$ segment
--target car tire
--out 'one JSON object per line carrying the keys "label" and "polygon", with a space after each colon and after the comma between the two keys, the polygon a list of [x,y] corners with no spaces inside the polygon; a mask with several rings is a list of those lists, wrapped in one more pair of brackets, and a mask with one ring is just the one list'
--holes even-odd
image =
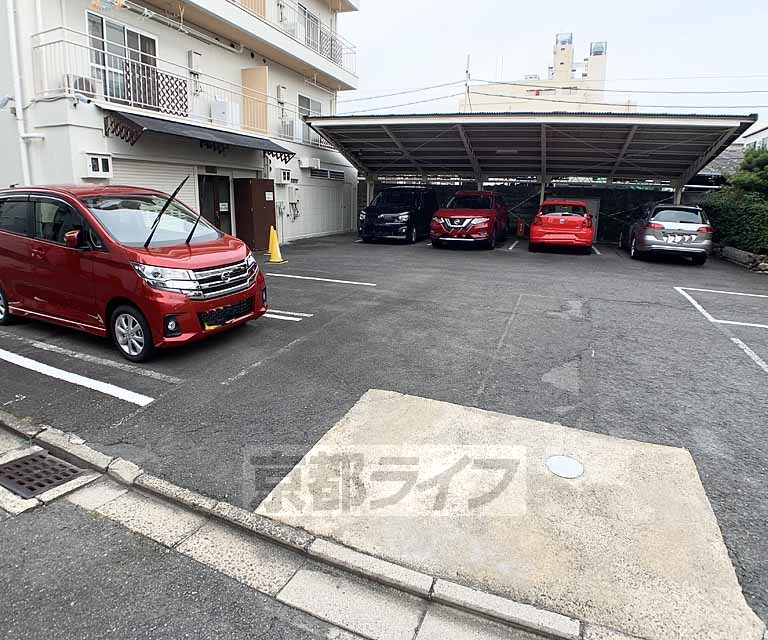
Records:
{"label": "car tire", "polygon": [[636,239],[633,237],[631,240],[629,250],[630,258],[634,260],[639,260],[641,256],[639,252],[636,247]]}
{"label": "car tire", "polygon": [[114,343],[121,355],[131,362],[143,362],[151,358],[154,353],[155,349],[149,324],[143,314],[135,307],[127,305],[121,305],[113,311],[110,321],[110,332]]}
{"label": "car tire", "polygon": [[589,247],[583,247],[582,250],[582,254],[585,255],[590,255],[593,253],[592,248],[592,246],[587,246]]}
{"label": "car tire", "polygon": [[537,252],[538,250],[538,246],[534,243],[529,241],[528,247],[528,251],[531,252]]}
{"label": "car tire", "polygon": [[444,244],[441,240],[436,239],[432,239],[431,242],[433,248],[435,248],[439,249],[443,248]]}
{"label": "car tire", "polygon": [[362,236],[361,238],[363,243],[370,243],[372,242],[372,238],[368,236]]}
{"label": "car tire", "polygon": [[708,256],[706,254],[702,255],[697,255],[692,257],[692,264],[696,266],[703,266],[707,261]]}
{"label": "car tire", "polygon": [[6,326],[13,323],[15,318],[10,312],[8,300],[4,290],[0,287],[0,326]]}
{"label": "car tire", "polygon": [[497,238],[496,228],[494,226],[491,236],[487,242],[486,244],[486,248],[490,250],[494,250],[496,248]]}
{"label": "car tire", "polygon": [[410,244],[415,244],[418,240],[418,233],[415,225],[413,225],[410,230],[408,236],[407,242]]}

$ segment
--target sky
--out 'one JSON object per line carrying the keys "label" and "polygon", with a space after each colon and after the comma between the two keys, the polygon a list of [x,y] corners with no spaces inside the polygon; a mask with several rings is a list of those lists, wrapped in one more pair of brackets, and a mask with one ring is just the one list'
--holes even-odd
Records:
{"label": "sky", "polygon": [[[681,95],[626,93],[610,94],[613,102],[631,97],[646,112],[759,113],[763,126],[768,119],[768,13],[767,0],[701,0],[695,3],[676,0],[617,0],[545,1],[495,0],[360,0],[361,11],[340,16],[338,31],[358,47],[359,90],[339,95],[338,113],[389,107],[372,113],[403,113],[457,111],[459,97],[444,98],[464,90],[461,84],[377,100],[358,100],[381,94],[464,80],[468,54],[472,79],[513,81],[535,72],[545,79],[557,32],[573,32],[576,62],[587,56],[591,41],[608,41],[608,89],[623,91],[722,91],[720,95],[694,94]],[[427,99],[431,101],[402,107],[395,105]]]}

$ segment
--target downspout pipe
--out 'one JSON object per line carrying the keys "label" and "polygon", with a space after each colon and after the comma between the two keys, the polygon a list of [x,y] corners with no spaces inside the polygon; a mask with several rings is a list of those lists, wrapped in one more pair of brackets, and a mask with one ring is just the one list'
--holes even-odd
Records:
{"label": "downspout pipe", "polygon": [[31,185],[31,178],[30,159],[29,154],[23,107],[24,104],[18,50],[16,23],[16,0],[6,0],[10,51],[11,71],[13,77],[14,103],[20,150],[21,159],[22,177],[24,185]]}

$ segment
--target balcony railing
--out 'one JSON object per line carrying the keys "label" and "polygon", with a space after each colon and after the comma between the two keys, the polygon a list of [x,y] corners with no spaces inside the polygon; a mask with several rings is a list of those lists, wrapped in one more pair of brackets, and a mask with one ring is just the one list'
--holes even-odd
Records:
{"label": "balcony railing", "polygon": [[160,114],[194,124],[206,124],[237,132],[261,135],[322,147],[332,147],[304,123],[303,116],[311,114],[294,104],[279,101],[274,97],[226,80],[191,70],[183,66],[125,47],[117,47],[71,29],[57,28],[33,36],[33,69],[35,97],[40,98],[81,95],[98,103],[147,110],[147,115]]}
{"label": "balcony railing", "polygon": [[356,74],[356,48],[329,27],[321,22],[319,18],[292,0],[227,0],[231,3],[239,6],[247,12],[269,23],[352,74]]}

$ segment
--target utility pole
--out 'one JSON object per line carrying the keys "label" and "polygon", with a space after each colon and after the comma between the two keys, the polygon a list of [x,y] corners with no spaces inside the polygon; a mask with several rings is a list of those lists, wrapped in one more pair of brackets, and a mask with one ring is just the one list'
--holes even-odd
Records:
{"label": "utility pole", "polygon": [[469,112],[473,111],[471,100],[470,83],[471,76],[470,73],[470,53],[467,56],[467,62],[465,74],[465,101]]}

